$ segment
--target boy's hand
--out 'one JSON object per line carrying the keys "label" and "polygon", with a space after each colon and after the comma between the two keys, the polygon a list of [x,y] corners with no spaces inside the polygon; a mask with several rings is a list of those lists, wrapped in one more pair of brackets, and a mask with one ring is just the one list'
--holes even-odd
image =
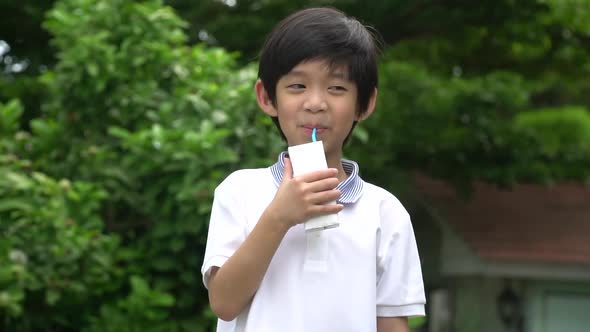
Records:
{"label": "boy's hand", "polygon": [[284,158],[285,163],[283,177],[282,181],[274,198],[267,210],[277,220],[289,228],[297,224],[305,222],[313,217],[337,213],[343,209],[343,205],[339,204],[325,204],[339,199],[340,191],[335,189],[339,182],[336,169],[329,169],[311,172],[293,178],[292,164],[289,158]]}

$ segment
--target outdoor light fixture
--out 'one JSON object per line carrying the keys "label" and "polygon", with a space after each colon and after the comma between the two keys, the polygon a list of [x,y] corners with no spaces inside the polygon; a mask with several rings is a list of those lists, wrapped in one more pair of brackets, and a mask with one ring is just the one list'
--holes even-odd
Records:
{"label": "outdoor light fixture", "polygon": [[498,296],[497,299],[497,308],[500,319],[507,331],[516,332],[522,332],[523,328],[523,307],[521,299],[511,286],[507,284]]}

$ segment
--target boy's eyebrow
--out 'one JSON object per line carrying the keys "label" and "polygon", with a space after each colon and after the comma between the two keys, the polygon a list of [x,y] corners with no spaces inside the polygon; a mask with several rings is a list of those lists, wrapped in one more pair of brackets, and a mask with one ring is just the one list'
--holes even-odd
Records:
{"label": "boy's eyebrow", "polygon": [[[333,78],[345,80],[349,79],[348,78],[348,75],[344,72],[343,72],[339,70],[337,71],[330,71],[329,77]],[[309,75],[305,72],[306,71],[299,70],[292,70],[286,75],[300,77],[305,77]]]}
{"label": "boy's eyebrow", "polygon": [[291,71],[287,73],[287,75],[292,76],[307,76],[306,72],[301,70],[291,70]]}
{"label": "boy's eyebrow", "polygon": [[341,80],[346,80],[348,79],[348,75],[341,71],[333,71],[329,73],[332,78],[343,79]]}

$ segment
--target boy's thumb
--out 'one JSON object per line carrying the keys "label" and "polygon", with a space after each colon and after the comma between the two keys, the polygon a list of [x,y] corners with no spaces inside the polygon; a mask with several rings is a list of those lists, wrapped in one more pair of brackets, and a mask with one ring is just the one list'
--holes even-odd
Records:
{"label": "boy's thumb", "polygon": [[293,172],[292,165],[289,157],[284,157],[284,165],[283,176],[282,181],[284,182],[290,180],[293,176]]}

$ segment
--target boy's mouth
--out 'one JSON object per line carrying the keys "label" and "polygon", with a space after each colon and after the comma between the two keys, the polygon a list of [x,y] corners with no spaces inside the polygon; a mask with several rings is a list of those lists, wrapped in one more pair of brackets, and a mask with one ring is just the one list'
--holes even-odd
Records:
{"label": "boy's mouth", "polygon": [[316,135],[320,135],[327,130],[327,128],[323,126],[317,125],[318,126],[308,125],[307,125],[302,126],[302,127],[305,134],[311,136],[312,133],[314,128],[316,128]]}
{"label": "boy's mouth", "polygon": [[301,126],[306,129],[311,129],[317,128],[317,130],[323,130],[327,128],[326,126],[319,124],[305,124]]}
{"label": "boy's mouth", "polygon": [[[305,134],[305,136],[309,136],[311,139],[311,135],[313,131],[313,127],[303,126],[303,131]],[[318,127],[314,127],[318,129],[316,131],[316,136],[319,136],[326,131],[326,128]]]}

